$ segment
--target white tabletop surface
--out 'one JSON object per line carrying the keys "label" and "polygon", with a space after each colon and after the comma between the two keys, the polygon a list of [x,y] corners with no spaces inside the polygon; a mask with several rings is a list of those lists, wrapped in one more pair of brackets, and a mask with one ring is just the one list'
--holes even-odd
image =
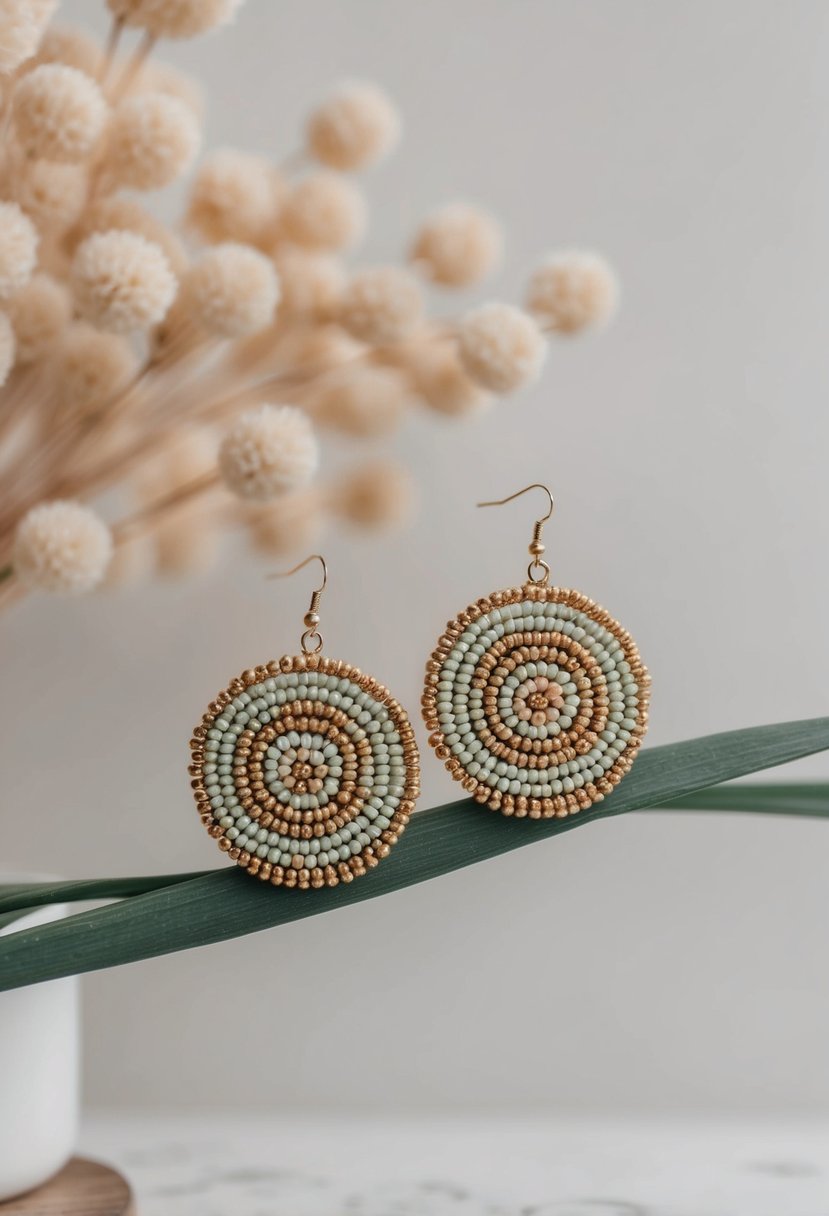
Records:
{"label": "white tabletop surface", "polygon": [[829,1216],[829,1123],[659,1120],[436,1119],[287,1118],[264,1115],[132,1115],[97,1113],[86,1118],[80,1151],[118,1166],[129,1177],[137,1196],[137,1216],[495,1216]]}

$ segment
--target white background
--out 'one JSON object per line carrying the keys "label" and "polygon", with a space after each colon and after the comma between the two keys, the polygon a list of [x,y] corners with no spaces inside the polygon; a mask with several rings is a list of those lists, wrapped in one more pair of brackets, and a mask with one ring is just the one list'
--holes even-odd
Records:
{"label": "white background", "polygon": [[[374,219],[364,261],[394,259],[427,208],[458,196],[487,202],[508,229],[508,266],[492,294],[517,298],[528,273],[549,247],[595,245],[615,262],[623,284],[623,310],[607,335],[554,345],[542,383],[470,425],[413,418],[396,446],[419,478],[423,504],[407,531],[376,540],[328,535],[331,588],[324,606],[327,649],[377,674],[417,716],[422,665],[445,621],[473,598],[521,578],[532,503],[476,514],[473,503],[538,479],[550,481],[559,504],[547,538],[555,578],[600,600],[634,633],[655,680],[650,743],[828,712],[826,458],[829,303],[829,9],[819,3],[507,0],[249,0],[233,29],[171,51],[168,58],[199,73],[209,89],[208,141],[285,154],[308,107],[343,75],[374,77],[395,95],[406,119],[405,143],[365,181]],[[826,957],[828,826],[818,822],[650,813],[590,827],[410,891],[244,940],[93,976],[86,982],[87,1096],[92,1103],[293,1108],[815,1112],[829,1107]],[[242,667],[294,649],[307,587],[262,582],[262,567],[230,547],[217,574],[201,582],[75,602],[31,601],[3,621],[3,863],[73,876],[202,868],[222,863],[192,813],[186,770],[188,733],[211,695]],[[425,807],[459,794],[427,750],[422,730]],[[63,14],[105,26],[97,1],[70,0]],[[800,764],[797,776],[827,776],[825,759]]]}

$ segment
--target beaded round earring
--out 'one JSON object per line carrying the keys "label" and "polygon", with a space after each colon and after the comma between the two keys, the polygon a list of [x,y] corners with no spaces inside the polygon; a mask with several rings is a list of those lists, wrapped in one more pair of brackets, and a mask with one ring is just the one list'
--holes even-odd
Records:
{"label": "beaded round earring", "polygon": [[543,490],[549,500],[549,511],[534,524],[526,582],[520,587],[497,591],[473,604],[451,621],[427,664],[422,706],[431,746],[450,772],[477,801],[510,816],[536,818],[563,817],[587,808],[607,795],[630,769],[646,729],[650,679],[633,640],[605,610],[579,592],[549,585],[550,568],[543,558],[542,530],[555,505],[548,487],[535,483],[502,500],[477,504],[498,507],[533,489]]}
{"label": "beaded round earring", "polygon": [[386,857],[404,829],[419,793],[419,759],[414,733],[406,713],[379,682],[343,661],[322,656],[319,603],[328,578],[324,559],[315,553],[279,578],[296,572],[315,559],[322,564],[323,582],[312,594],[299,653],[246,670],[211,702],[191,740],[191,778],[200,818],[223,852],[250,873],[275,886],[317,888],[351,881]]}

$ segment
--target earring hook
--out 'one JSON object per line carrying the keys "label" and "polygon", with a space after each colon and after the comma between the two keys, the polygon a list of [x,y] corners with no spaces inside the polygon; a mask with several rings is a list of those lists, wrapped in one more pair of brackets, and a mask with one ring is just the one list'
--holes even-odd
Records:
{"label": "earring hook", "polygon": [[296,573],[315,560],[320,562],[323,576],[321,585],[312,591],[309,608],[302,621],[306,627],[301,639],[302,650],[304,654],[313,654],[321,650],[324,641],[318,630],[320,620],[319,607],[322,594],[327,585],[328,577],[327,565],[322,555],[314,553],[310,555],[289,570],[273,572],[265,576],[269,579],[286,578]]}
{"label": "earring hook", "polygon": [[544,483],[533,483],[500,500],[494,500],[476,503],[477,507],[501,506],[509,503],[532,490],[541,490],[546,494],[549,501],[549,509],[546,514],[536,520],[533,526],[533,537],[527,549],[532,559],[528,567],[527,575],[530,582],[546,586],[550,576],[550,567],[543,559],[545,548],[541,538],[544,525],[552,516],[555,505],[553,496],[549,488]]}

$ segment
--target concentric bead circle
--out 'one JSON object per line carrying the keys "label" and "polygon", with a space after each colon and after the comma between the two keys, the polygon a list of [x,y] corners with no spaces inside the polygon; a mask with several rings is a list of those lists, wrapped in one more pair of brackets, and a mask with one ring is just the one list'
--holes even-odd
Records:
{"label": "concentric bead circle", "polygon": [[413,729],[403,709],[377,681],[345,663],[312,654],[284,658],[244,672],[211,702],[191,741],[192,762],[190,768],[197,807],[208,832],[237,864],[270,884],[301,888],[331,886],[363,874],[386,856],[406,826],[419,791],[419,760]]}
{"label": "concentric bead circle", "polygon": [[607,795],[630,769],[646,729],[650,679],[631,637],[605,610],[579,592],[531,582],[478,601],[450,622],[428,664],[422,708],[431,744],[450,772],[476,800],[510,816],[538,818],[563,817],[587,808]]}

